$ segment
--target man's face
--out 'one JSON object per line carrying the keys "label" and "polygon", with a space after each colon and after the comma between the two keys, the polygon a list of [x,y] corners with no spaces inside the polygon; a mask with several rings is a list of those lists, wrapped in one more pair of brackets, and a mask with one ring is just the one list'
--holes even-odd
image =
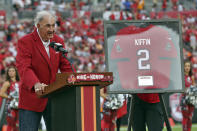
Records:
{"label": "man's face", "polygon": [[49,16],[45,16],[37,25],[38,30],[41,37],[43,41],[46,41],[44,42],[51,40],[49,39],[53,38],[55,31],[55,18],[51,16],[47,15]]}

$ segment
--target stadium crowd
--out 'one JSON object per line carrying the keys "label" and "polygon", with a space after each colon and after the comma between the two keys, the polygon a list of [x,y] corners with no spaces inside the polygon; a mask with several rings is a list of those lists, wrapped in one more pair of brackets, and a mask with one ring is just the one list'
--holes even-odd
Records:
{"label": "stadium crowd", "polygon": [[[103,18],[97,18],[91,15],[91,11],[94,10],[91,2],[75,1],[67,3],[62,0],[58,5],[53,1],[44,1],[36,0],[32,1],[28,0],[13,0],[13,6],[12,19],[8,20],[6,17],[6,12],[1,10],[0,15],[0,82],[0,86],[5,80],[5,76],[6,68],[11,65],[15,65],[15,58],[17,53],[16,48],[17,44],[17,40],[26,34],[31,32],[34,27],[32,19],[20,19],[20,13],[25,11],[32,10],[40,11],[41,10],[51,10],[56,14],[57,18],[57,28],[56,33],[64,39],[65,45],[71,53],[68,53],[68,57],[72,62],[78,72],[102,72],[106,69],[105,61],[104,34],[103,20],[147,20],[165,18],[170,18],[172,14],[168,15],[168,12],[173,12],[173,18],[177,18],[181,20],[182,24],[183,53],[185,59],[189,58],[193,64],[193,69],[195,78],[197,79],[197,10],[197,0],[189,0],[195,4],[190,10],[186,10],[184,6],[184,0],[171,0],[170,4],[169,0],[163,0],[160,8],[157,0],[153,0],[151,11],[145,8],[147,3],[143,0],[120,0],[114,3],[108,0],[104,3],[105,7],[103,9]],[[67,18],[63,18],[60,12],[71,10],[72,16]],[[182,12],[193,12],[191,13],[180,13]]]}
{"label": "stadium crowd", "polygon": [[[1,81],[2,82],[4,77],[4,73],[7,66],[14,63],[15,61],[17,41],[20,38],[31,31],[34,27],[32,19],[19,19],[18,14],[19,16],[20,11],[33,10],[52,10],[56,13],[57,19],[57,29],[56,33],[63,38],[64,38],[66,47],[72,49],[72,54],[71,52],[68,56],[73,62],[78,72],[86,71],[84,72],[105,71],[104,54],[104,35],[103,20],[145,20],[162,18],[171,17],[164,14],[160,15],[163,10],[163,5],[159,9],[157,6],[157,10],[153,9],[150,14],[144,7],[146,3],[142,0],[123,0],[118,4],[112,4],[109,0],[105,5],[105,10],[103,13],[103,18],[98,18],[91,16],[91,12],[87,10],[87,5],[91,6],[91,3],[85,3],[81,2],[76,4],[76,2],[66,3],[63,1],[57,5],[52,1],[36,1],[33,3],[27,0],[25,2],[21,0],[22,4],[16,3],[18,2],[13,2],[13,6],[14,10],[12,19],[10,21],[6,20],[6,13],[2,12],[0,17],[1,21],[0,30],[0,59]],[[182,34],[184,49],[184,58],[188,57],[192,57],[193,62],[197,64],[196,56],[197,29],[196,10],[194,13],[189,15],[179,15],[177,12],[176,14],[182,22]],[[60,12],[63,11],[69,10],[72,9],[72,16],[69,18],[63,19]],[[173,11],[175,4],[178,8],[181,3],[181,0],[179,2],[176,0],[172,0],[172,9],[169,9],[169,11]],[[153,0],[153,8],[158,4],[157,0]],[[185,7],[181,7],[183,8],[179,11],[183,11]],[[168,1],[163,0],[163,4]],[[55,5],[57,10],[54,11]]]}

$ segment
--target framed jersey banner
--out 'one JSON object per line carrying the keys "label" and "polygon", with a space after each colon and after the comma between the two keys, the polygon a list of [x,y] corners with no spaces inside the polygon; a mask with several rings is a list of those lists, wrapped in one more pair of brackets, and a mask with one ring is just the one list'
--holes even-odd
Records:
{"label": "framed jersey banner", "polygon": [[183,68],[182,53],[182,41],[181,24],[179,20],[173,20],[137,21],[105,21],[104,24],[105,46],[106,62],[108,71],[113,72],[114,80],[113,84],[108,87],[108,93],[154,93],[177,92],[183,92],[184,86]]}

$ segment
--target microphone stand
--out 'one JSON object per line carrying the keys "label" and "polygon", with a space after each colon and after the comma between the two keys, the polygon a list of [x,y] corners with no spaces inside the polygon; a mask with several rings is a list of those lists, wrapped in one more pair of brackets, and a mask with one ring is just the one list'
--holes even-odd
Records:
{"label": "microphone stand", "polygon": [[74,74],[74,68],[73,70],[72,62],[66,57],[64,52],[61,52],[64,58],[69,61],[69,62],[71,66],[72,71]]}

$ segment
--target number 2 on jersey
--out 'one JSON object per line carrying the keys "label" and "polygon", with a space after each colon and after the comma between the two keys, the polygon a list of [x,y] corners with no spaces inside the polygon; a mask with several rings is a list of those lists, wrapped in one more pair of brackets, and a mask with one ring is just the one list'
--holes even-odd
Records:
{"label": "number 2 on jersey", "polygon": [[[141,70],[150,69],[150,64],[146,62],[148,61],[149,61],[150,57],[149,56],[149,51],[146,49],[140,49],[142,50],[138,50],[137,53],[138,56],[143,56],[141,55],[146,54],[144,56],[139,58],[138,61],[138,69]],[[143,62],[145,62],[148,64],[143,64]]]}

